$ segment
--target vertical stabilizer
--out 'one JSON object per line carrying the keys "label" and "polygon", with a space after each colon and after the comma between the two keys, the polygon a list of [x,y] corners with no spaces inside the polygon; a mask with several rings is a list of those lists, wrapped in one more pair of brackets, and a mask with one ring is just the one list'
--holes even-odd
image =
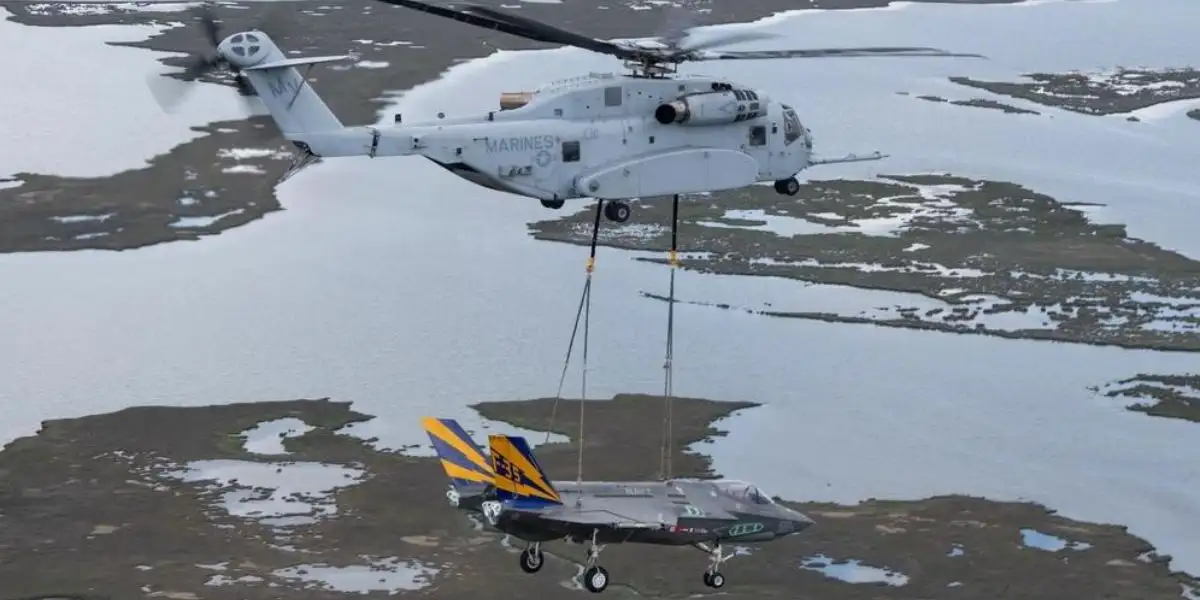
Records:
{"label": "vertical stabilizer", "polygon": [[[309,138],[325,139],[329,136],[311,136],[344,131],[342,123],[313,89],[299,69],[329,62],[353,59],[355,56],[315,56],[311,58],[289,58],[263,31],[242,31],[225,38],[217,47],[217,53],[248,81],[286,138],[300,144],[314,145]],[[346,149],[339,149],[334,147],[329,155],[347,155]],[[356,148],[354,154],[361,154],[361,149]],[[318,155],[326,154],[317,150]]]}
{"label": "vertical stabilizer", "polygon": [[489,445],[495,476],[494,482],[498,498],[503,501],[517,501],[536,504],[561,504],[561,498],[544,471],[537,462],[527,442],[524,437],[493,434],[489,436]]}
{"label": "vertical stabilizer", "polygon": [[480,447],[476,445],[469,435],[455,420],[430,417],[425,417],[422,421],[422,425],[429,437],[447,475],[456,488],[492,484],[495,475],[491,462]]}

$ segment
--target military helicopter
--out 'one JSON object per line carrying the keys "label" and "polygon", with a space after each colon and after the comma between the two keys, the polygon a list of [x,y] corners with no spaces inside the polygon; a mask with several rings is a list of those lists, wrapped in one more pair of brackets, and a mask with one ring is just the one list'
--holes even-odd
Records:
{"label": "military helicopter", "polygon": [[385,3],[537,41],[575,47],[617,57],[624,62],[627,73],[595,73],[548,83],[532,91],[501,94],[497,109],[480,115],[404,124],[398,114],[393,124],[346,126],[333,114],[297,68],[358,58],[352,55],[289,58],[263,30],[240,31],[219,40],[217,25],[209,12],[201,20],[206,38],[215,50],[215,56],[195,57],[186,70],[192,77],[224,67],[245,80],[264,104],[284,137],[300,151],[284,179],[319,158],[359,156],[378,157],[419,155],[480,186],[538,200],[547,208],[560,209],[566,200],[589,197],[608,202],[602,213],[611,221],[623,223],[631,216],[627,199],[662,196],[686,194],[734,189],[769,181],[780,194],[796,195],[801,187],[795,176],[809,166],[884,159],[880,152],[821,159],[813,155],[813,136],[792,107],[773,99],[763,92],[720,79],[677,74],[679,64],[696,61],[878,56],[980,57],[921,47],[875,47],[750,51],[716,51],[715,47],[769,37],[761,32],[743,31],[689,44],[690,33],[652,42],[614,42],[588,37],[520,16],[477,5],[454,8],[413,0],[380,0]]}

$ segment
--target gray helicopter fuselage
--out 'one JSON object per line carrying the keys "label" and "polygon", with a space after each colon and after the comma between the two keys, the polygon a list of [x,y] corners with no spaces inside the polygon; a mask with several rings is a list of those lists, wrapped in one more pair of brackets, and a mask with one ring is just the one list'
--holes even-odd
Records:
{"label": "gray helicopter fuselage", "polygon": [[812,140],[791,109],[757,92],[707,78],[651,79],[603,74],[556,82],[534,92],[515,94],[528,100],[518,107],[493,111],[477,118],[450,119],[380,128],[376,155],[414,152],[479,185],[537,199],[558,200],[583,197],[624,198],[734,189],[760,181],[773,181],[792,177],[808,165]]}

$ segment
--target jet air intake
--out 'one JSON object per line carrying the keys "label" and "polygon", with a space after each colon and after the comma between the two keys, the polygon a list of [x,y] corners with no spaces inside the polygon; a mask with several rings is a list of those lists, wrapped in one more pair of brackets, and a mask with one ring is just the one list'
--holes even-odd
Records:
{"label": "jet air intake", "polygon": [[677,124],[688,126],[702,126],[734,123],[758,118],[764,114],[765,101],[760,101],[756,93],[749,90],[725,90],[723,91],[704,92],[685,95],[657,107],[654,114],[656,120],[662,125]]}

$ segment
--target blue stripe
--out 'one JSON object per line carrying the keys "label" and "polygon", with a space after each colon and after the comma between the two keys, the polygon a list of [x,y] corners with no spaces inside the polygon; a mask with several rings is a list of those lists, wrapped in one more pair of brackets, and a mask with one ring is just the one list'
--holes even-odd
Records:
{"label": "blue stripe", "polygon": [[482,470],[473,462],[452,446],[430,433],[428,435],[436,452],[440,458],[444,459],[458,466],[481,474],[490,478],[491,474]]}

